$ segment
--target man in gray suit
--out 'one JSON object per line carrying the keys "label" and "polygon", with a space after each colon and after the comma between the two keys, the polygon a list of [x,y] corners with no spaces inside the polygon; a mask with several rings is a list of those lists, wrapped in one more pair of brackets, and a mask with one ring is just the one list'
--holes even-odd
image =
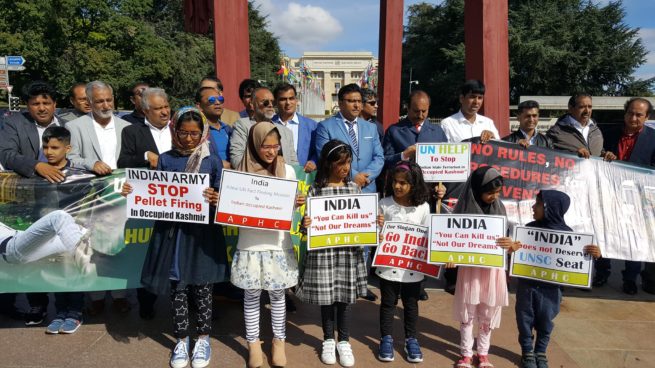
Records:
{"label": "man in gray suit", "polygon": [[40,81],[35,81],[28,86],[26,99],[27,105],[27,112],[16,113],[4,118],[2,132],[0,136],[0,163],[6,170],[11,170],[25,177],[31,177],[38,175],[53,183],[65,180],[65,175],[58,169],[53,166],[48,165],[41,152],[41,137],[47,127],[61,125],[55,115],[56,103],[55,89],[47,83]]}
{"label": "man in gray suit", "polygon": [[[250,105],[254,112],[252,120],[248,117],[239,119],[234,126],[234,130],[230,139],[230,160],[232,167],[237,168],[242,160],[248,140],[250,128],[256,123],[264,121],[270,122],[275,114],[275,101],[272,92],[267,88],[261,87],[253,90]],[[290,165],[297,165],[299,164],[294,147],[293,134],[289,129],[283,126],[276,126],[281,136],[281,149],[285,162]]]}
{"label": "man in gray suit", "polygon": [[71,143],[72,149],[68,157],[72,164],[77,167],[82,167],[99,175],[106,175],[111,174],[112,170],[117,168],[117,161],[121,148],[121,133],[124,128],[131,124],[113,115],[114,105],[113,90],[109,85],[101,81],[94,81],[87,84],[86,89],[86,94],[92,109],[92,114],[84,116],[69,122],[66,126],[71,133]]}

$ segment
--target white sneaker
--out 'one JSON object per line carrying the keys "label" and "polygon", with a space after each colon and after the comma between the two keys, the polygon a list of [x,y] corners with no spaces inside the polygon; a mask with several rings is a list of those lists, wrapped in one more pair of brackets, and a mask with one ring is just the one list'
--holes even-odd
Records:
{"label": "white sneaker", "polygon": [[336,344],[334,339],[328,339],[322,342],[322,347],[321,360],[324,364],[331,365],[336,363],[336,354],[335,347],[336,349]]}
{"label": "white sneaker", "polygon": [[336,348],[339,355],[339,362],[341,366],[346,367],[350,367],[355,365],[355,359],[352,350],[351,345],[346,341],[342,341],[338,343]]}

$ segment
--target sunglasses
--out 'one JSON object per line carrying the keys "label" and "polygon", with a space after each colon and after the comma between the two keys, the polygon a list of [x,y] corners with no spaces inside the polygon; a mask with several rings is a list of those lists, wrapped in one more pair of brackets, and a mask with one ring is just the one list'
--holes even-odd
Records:
{"label": "sunglasses", "polygon": [[275,101],[273,100],[264,100],[260,102],[262,103],[261,104],[265,107],[274,106]]}
{"label": "sunglasses", "polygon": [[376,100],[372,100],[370,101],[366,101],[366,105],[367,104],[371,106],[377,106],[378,102]]}
{"label": "sunglasses", "polygon": [[218,102],[221,103],[223,103],[225,99],[224,98],[224,97],[219,95],[217,96],[211,96],[208,98],[208,102],[211,104],[214,104]]}

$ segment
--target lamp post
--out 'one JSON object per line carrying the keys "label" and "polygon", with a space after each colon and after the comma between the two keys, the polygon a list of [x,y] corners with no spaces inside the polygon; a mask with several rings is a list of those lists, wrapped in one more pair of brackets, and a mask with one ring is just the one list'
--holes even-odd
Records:
{"label": "lamp post", "polygon": [[415,85],[419,85],[419,81],[417,80],[412,80],[412,75],[413,69],[411,68],[410,67],[409,85],[409,94],[411,94],[412,89],[412,85],[415,84]]}

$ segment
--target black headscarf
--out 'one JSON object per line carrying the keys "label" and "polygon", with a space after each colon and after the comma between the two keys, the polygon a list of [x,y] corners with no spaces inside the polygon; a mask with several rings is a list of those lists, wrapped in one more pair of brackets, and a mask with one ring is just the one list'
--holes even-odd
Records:
{"label": "black headscarf", "polygon": [[565,223],[564,216],[570,205],[570,197],[565,193],[555,190],[541,190],[538,195],[542,200],[544,204],[544,218],[541,220],[530,222],[526,226],[565,231],[572,231],[572,229]]}
{"label": "black headscarf", "polygon": [[464,189],[452,213],[469,214],[505,215],[507,215],[504,206],[500,200],[496,200],[492,204],[488,204],[482,201],[481,195],[494,189],[498,183],[493,183],[503,179],[501,175],[496,169],[489,166],[485,166],[477,169],[471,174],[467,181]]}

